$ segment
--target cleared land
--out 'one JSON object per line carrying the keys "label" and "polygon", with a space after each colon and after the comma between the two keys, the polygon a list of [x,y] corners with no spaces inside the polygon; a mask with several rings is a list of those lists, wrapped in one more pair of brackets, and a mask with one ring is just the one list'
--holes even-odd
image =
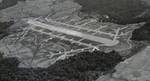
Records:
{"label": "cleared land", "polygon": [[102,43],[108,46],[112,46],[117,44],[120,42],[117,40],[113,40],[105,38],[95,36],[87,34],[84,34],[84,33],[72,30],[63,28],[62,27],[58,27],[53,25],[47,24],[34,20],[28,20],[27,23],[40,27],[51,30],[51,31],[55,31],[70,35],[71,35],[84,38],[85,39],[87,39],[92,41],[96,41],[97,42]]}

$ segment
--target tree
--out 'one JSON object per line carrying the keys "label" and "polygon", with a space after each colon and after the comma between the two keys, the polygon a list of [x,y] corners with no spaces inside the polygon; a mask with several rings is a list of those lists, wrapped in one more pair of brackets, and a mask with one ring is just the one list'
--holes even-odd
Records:
{"label": "tree", "polygon": [[0,22],[0,39],[7,35],[8,35],[7,28],[8,28],[13,24],[15,23],[12,21],[9,22]]}
{"label": "tree", "polygon": [[[140,20],[135,19],[135,17],[145,11],[149,6],[145,3],[140,0],[93,0],[95,1],[89,0],[74,0],[77,2],[81,5],[82,5],[83,8],[82,9],[83,12],[88,12],[88,13],[92,12],[96,12],[101,15],[108,15],[110,17],[109,20],[106,21],[109,21],[121,24],[125,24],[138,22]],[[141,19],[140,21],[142,21]]]}
{"label": "tree", "polygon": [[140,28],[136,29],[133,31],[131,40],[140,41],[150,41],[150,22],[147,22],[145,25]]}
{"label": "tree", "polygon": [[44,69],[40,68],[31,68],[27,69],[23,68],[18,68],[19,61],[15,58],[4,58],[1,60],[0,61],[0,72],[1,70],[0,77],[0,81],[92,81],[98,78],[100,74],[107,72],[113,69],[117,63],[118,64],[121,60],[122,62],[122,58],[117,52],[113,51],[109,53],[106,53],[98,51],[93,51],[95,52],[82,52],[74,56],[68,58],[68,59],[57,61],[56,63],[49,67]]}

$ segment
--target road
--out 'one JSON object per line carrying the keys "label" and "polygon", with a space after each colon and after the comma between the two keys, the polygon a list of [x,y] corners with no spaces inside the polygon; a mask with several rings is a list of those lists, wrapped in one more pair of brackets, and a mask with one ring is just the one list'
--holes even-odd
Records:
{"label": "road", "polygon": [[105,38],[95,36],[87,34],[73,30],[67,29],[60,27],[59,27],[52,25],[43,23],[32,19],[30,19],[26,22],[29,24],[40,27],[46,29],[58,32],[65,34],[72,35],[73,36],[82,37],[82,38],[97,42],[105,44],[107,46],[113,46],[119,43],[119,41],[117,40],[113,40]]}

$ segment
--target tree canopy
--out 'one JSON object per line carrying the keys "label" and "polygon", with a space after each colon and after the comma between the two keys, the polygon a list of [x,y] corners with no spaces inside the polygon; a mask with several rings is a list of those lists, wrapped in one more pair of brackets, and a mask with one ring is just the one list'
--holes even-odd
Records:
{"label": "tree canopy", "polygon": [[113,51],[109,53],[106,53],[98,51],[93,51],[95,52],[82,52],[74,56],[68,58],[68,59],[57,61],[56,63],[49,67],[44,69],[40,68],[31,68],[27,69],[23,68],[18,68],[19,61],[15,58],[5,58],[1,60],[0,61],[0,72],[1,70],[0,77],[0,81],[91,81],[97,79],[101,74],[109,71],[113,69],[117,63],[118,64],[121,60],[122,62],[122,58],[117,52]]}
{"label": "tree canopy", "polygon": [[136,29],[133,31],[131,40],[140,41],[150,41],[150,22],[147,22],[145,25],[137,29]]}
{"label": "tree canopy", "polygon": [[[136,16],[139,15],[147,9],[148,9],[149,6],[144,2],[140,0],[93,0],[95,1],[91,0],[74,0],[81,5],[82,5],[82,10],[80,11],[89,13],[94,12],[96,12],[101,15],[108,15],[110,18],[109,22],[110,21],[122,24],[126,24],[131,23],[138,22],[139,20],[135,19]],[[141,19],[140,22],[141,21],[142,21]]]}

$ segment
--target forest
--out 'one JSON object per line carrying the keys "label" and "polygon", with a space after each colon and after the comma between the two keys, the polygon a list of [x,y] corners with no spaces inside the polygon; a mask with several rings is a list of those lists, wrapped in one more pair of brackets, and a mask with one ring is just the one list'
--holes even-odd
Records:
{"label": "forest", "polygon": [[95,51],[91,52],[82,52],[74,56],[68,58],[64,60],[60,60],[58,61],[54,64],[45,69],[39,68],[18,68],[19,61],[15,58],[3,58],[1,52],[0,63],[0,72],[1,70],[0,77],[0,81],[90,81],[95,80],[101,75],[106,73],[115,71],[114,68],[119,62],[123,61],[123,59],[118,53],[114,51],[107,53],[106,53],[99,51]]}
{"label": "forest", "polygon": [[140,15],[148,9],[150,8],[146,3],[140,0],[93,0],[95,1],[91,0],[75,0],[75,2],[79,3],[82,7],[81,11],[85,13],[90,13],[88,14],[95,12],[99,14],[100,16],[107,15],[110,17],[108,18],[106,18],[102,17],[104,18],[99,17],[101,22],[101,20],[102,20],[106,22],[111,22],[121,24],[128,24],[137,23],[149,20],[150,16],[147,16],[143,15],[139,17],[136,16]]}

